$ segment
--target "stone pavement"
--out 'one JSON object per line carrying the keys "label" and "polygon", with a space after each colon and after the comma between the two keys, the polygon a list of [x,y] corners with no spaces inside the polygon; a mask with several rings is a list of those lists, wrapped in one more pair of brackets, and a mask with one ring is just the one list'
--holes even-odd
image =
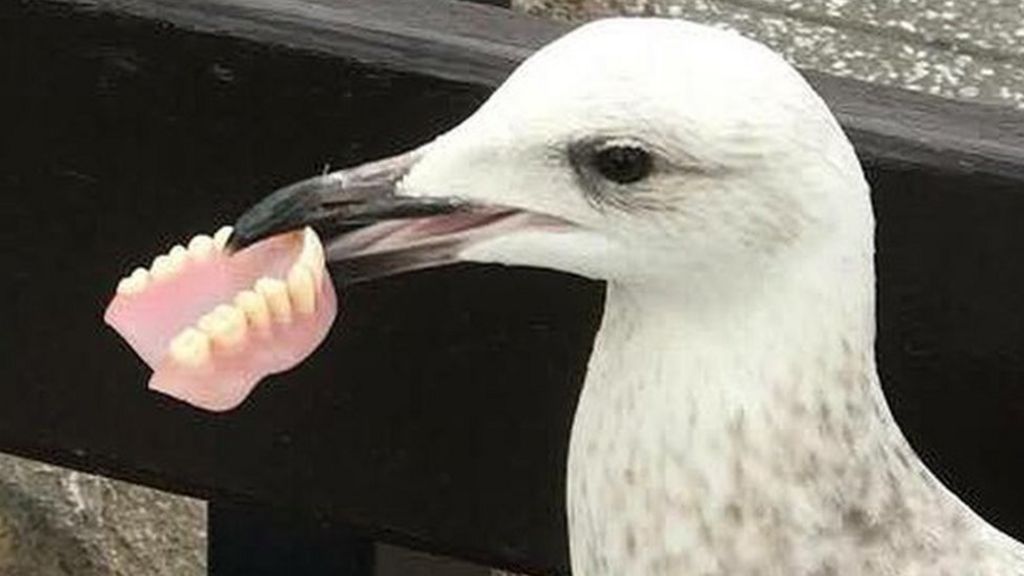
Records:
{"label": "stone pavement", "polygon": [[948,97],[1024,107],[1024,3],[1017,0],[544,0],[512,0],[517,8],[536,14],[574,21],[617,14],[671,16],[733,29],[761,41],[781,53],[797,66]]}
{"label": "stone pavement", "polygon": [[[672,16],[730,28],[765,42],[798,66],[944,96],[1024,108],[1024,2],[1014,0],[512,0],[515,7],[538,15],[576,21],[615,14]],[[134,486],[0,455],[0,576],[205,575],[205,506],[200,502]],[[483,574],[484,570],[383,549],[382,572],[440,576]]]}
{"label": "stone pavement", "polygon": [[205,507],[201,502],[115,481],[4,455],[0,459],[0,576],[200,576],[206,573],[205,549],[206,523]]}

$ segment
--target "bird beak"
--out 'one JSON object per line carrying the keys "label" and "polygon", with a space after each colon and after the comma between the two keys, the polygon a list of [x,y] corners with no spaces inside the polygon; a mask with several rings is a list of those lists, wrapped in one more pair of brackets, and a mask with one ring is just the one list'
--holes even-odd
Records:
{"label": "bird beak", "polygon": [[273,192],[239,217],[227,244],[228,251],[238,251],[269,237],[309,226],[317,232],[325,246],[327,258],[339,282],[352,283],[413,270],[455,263],[461,251],[476,241],[496,236],[508,231],[553,220],[508,207],[485,206],[451,197],[412,195],[403,195],[402,181],[425,153],[422,148],[404,154],[300,181]]}
{"label": "bird beak", "polygon": [[246,211],[236,222],[227,244],[229,250],[238,251],[269,237],[308,226],[314,227],[320,233],[330,232],[336,234],[354,230],[385,220],[452,213],[459,209],[458,203],[452,200],[403,198],[397,194],[397,187],[422,154],[419,149],[397,156],[310,178],[291,184],[272,193]]}

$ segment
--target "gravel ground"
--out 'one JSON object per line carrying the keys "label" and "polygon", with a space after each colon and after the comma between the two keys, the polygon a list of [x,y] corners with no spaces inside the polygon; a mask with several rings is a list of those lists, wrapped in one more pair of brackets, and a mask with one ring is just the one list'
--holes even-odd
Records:
{"label": "gravel ground", "polygon": [[[1015,0],[740,0],[513,0],[515,8],[536,14],[573,21],[616,14],[676,16],[733,29],[765,42],[798,66],[944,96],[1024,108],[1024,2]],[[0,576],[205,575],[206,511],[202,502],[11,457],[0,455]],[[395,573],[447,576],[460,572],[469,576],[484,570],[448,563],[435,566],[426,557],[388,552],[383,567]]]}

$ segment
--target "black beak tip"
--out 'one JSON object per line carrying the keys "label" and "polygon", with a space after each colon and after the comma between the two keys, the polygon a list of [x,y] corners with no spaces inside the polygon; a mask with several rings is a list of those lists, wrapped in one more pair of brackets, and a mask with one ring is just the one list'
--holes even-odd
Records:
{"label": "black beak tip", "polygon": [[233,229],[225,245],[224,250],[229,256],[247,247],[252,242],[248,243],[235,229]]}
{"label": "black beak tip", "polygon": [[325,187],[325,178],[319,177],[287,186],[272,193],[243,213],[234,223],[232,232],[225,246],[225,250],[230,254],[240,251],[264,239],[315,223],[320,213],[320,193]]}
{"label": "black beak tip", "polygon": [[232,231],[223,249],[230,255],[242,250],[272,235],[276,229],[271,222],[266,222],[261,218],[255,218],[252,209],[238,218],[232,226]]}

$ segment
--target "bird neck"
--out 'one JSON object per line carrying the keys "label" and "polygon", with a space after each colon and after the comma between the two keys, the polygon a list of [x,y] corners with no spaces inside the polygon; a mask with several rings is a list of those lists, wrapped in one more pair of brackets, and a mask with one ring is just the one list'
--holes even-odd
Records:
{"label": "bird neck", "polygon": [[[603,321],[590,362],[585,393],[634,402],[650,399],[676,416],[693,417],[707,426],[757,417],[788,420],[783,414],[835,410],[835,420],[869,419],[894,429],[876,377],[874,355],[874,303],[873,264],[869,253],[841,258],[833,255],[822,265],[825,255],[729,283],[742,289],[695,289],[683,281],[670,288],[609,283]],[[812,418],[802,424],[816,426],[822,423]],[[854,408],[865,414],[845,415]],[[699,426],[692,432],[696,435],[705,429]]]}
{"label": "bird neck", "polygon": [[[602,326],[597,337],[573,427],[568,484],[573,557],[606,562],[615,569],[573,566],[581,574],[646,573],[642,566],[629,563],[646,535],[688,559],[694,573],[708,572],[701,568],[731,566],[725,573],[746,573],[738,561],[780,563],[795,574],[832,554],[871,557],[851,550],[857,544],[881,554],[895,546],[932,546],[937,559],[950,553],[937,547],[931,522],[957,527],[964,542],[997,538],[926,470],[900,432],[886,405],[875,371],[873,269],[871,253],[821,262],[806,262],[761,283],[757,291],[725,303],[693,305],[687,294],[610,284]],[[631,520],[634,535],[609,536],[606,527],[637,512],[638,504],[646,509],[644,519]],[[843,564],[837,573],[873,573]],[[789,554],[788,559],[767,560],[763,554]],[[749,559],[735,553],[741,548],[750,551]]]}

